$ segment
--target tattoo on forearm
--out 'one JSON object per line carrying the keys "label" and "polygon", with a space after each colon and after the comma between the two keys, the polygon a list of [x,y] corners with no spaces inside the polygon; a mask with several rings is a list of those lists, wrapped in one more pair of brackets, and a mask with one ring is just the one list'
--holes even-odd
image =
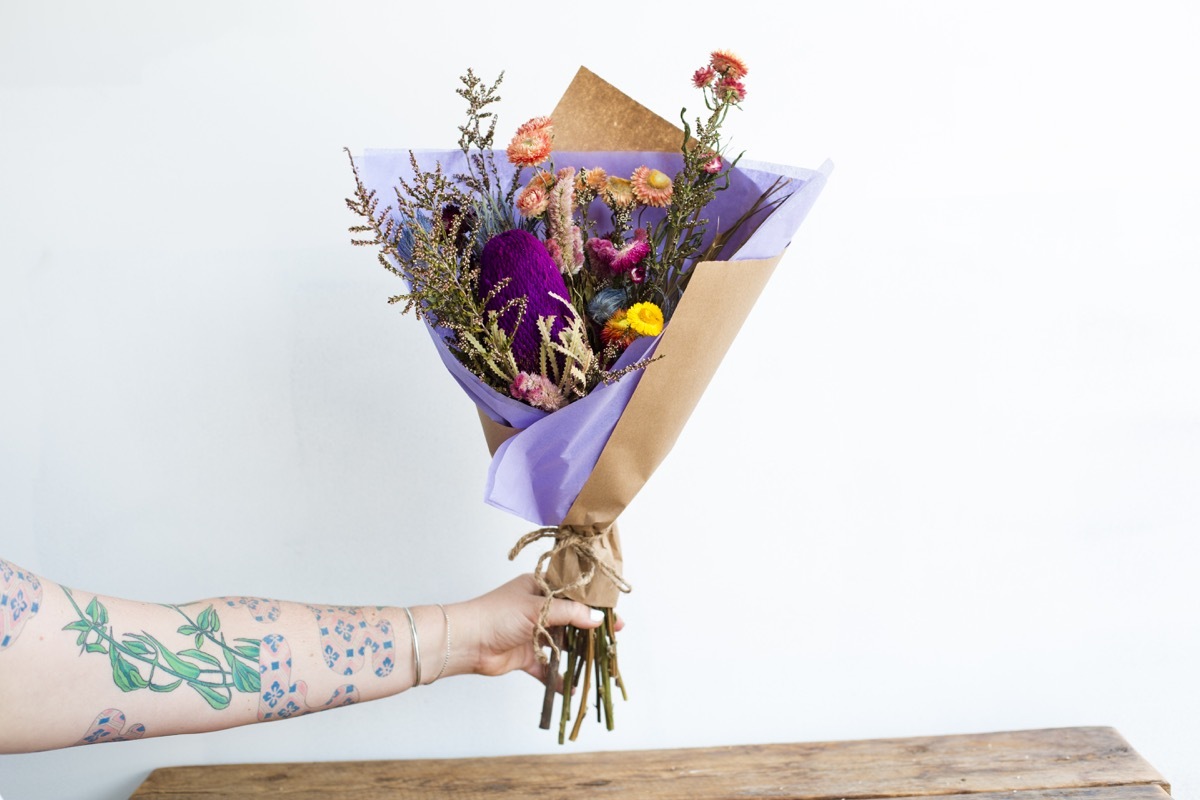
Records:
{"label": "tattoo on forearm", "polygon": [[[306,605],[307,609],[314,615],[321,636],[322,656],[327,666],[337,674],[350,676],[358,672],[368,663],[374,666],[373,673],[379,677],[385,677],[393,672],[395,645],[392,626],[389,620],[368,621],[366,612],[370,609],[345,606],[322,606]],[[256,622],[265,623],[277,621],[283,612],[280,601],[258,597],[233,596],[220,598],[216,603],[230,609],[245,608]]]}
{"label": "tattoo on forearm", "polygon": [[42,596],[42,588],[38,577],[0,558],[0,651],[5,650],[14,642],[27,622],[39,612]]}
{"label": "tattoo on forearm", "polygon": [[269,634],[262,639],[259,673],[260,671],[262,690],[260,696],[258,715],[259,721],[266,721],[282,719],[328,708],[353,704],[359,700],[359,692],[353,684],[347,684],[336,689],[328,701],[322,704],[310,705],[307,700],[307,685],[302,679],[292,683],[292,662],[290,646],[284,637],[278,634]]}
{"label": "tattoo on forearm", "polygon": [[114,708],[109,708],[101,712],[89,727],[88,732],[75,745],[134,740],[142,738],[146,732],[145,726],[141,724],[133,724],[126,727],[126,718],[123,712]]}
{"label": "tattoo on forearm", "polygon": [[[78,618],[62,629],[78,633],[76,641],[83,652],[107,654],[117,687],[127,692],[145,689],[168,693],[186,684],[216,710],[230,706],[234,692],[259,694],[258,717],[261,721],[275,720],[357,702],[361,695],[352,683],[339,687],[325,703],[309,704],[307,683],[292,679],[291,649],[284,636],[272,632],[261,639],[235,638],[231,644],[221,632],[221,621],[213,604],[208,606],[193,618],[179,606],[168,606],[185,620],[175,633],[194,638],[194,647],[173,651],[148,632],[116,634],[105,606],[96,596],[82,609],[68,588],[62,587]],[[385,620],[371,627],[358,609],[334,608],[312,609],[322,625],[323,641],[335,636],[348,646],[343,652],[355,669],[365,661],[367,652],[385,654],[375,672],[385,676],[392,668],[390,626]],[[111,740],[112,725],[119,714],[118,734],[125,717],[111,708],[99,717],[84,741]],[[279,616],[279,604],[263,600],[262,611],[272,620]],[[248,606],[255,613],[259,607],[237,601],[249,598],[225,598],[226,607]],[[126,739],[141,735],[145,730],[137,725],[120,735]],[[326,631],[321,614],[333,614],[332,629]]]}
{"label": "tattoo on forearm", "polygon": [[331,670],[346,676],[353,675],[369,661],[375,665],[374,674],[379,677],[385,677],[391,673],[394,667],[394,640],[392,626],[388,620],[381,620],[373,625],[366,620],[363,609],[351,607],[308,607],[315,614],[321,636],[325,663]]}
{"label": "tattoo on forearm", "polygon": [[186,620],[176,632],[194,638],[194,647],[175,651],[147,632],[117,634],[109,621],[108,609],[94,596],[85,608],[80,608],[69,589],[62,587],[79,619],[64,626],[63,630],[78,632],[76,643],[86,652],[108,655],[115,685],[125,692],[147,689],[156,692],[171,692],[185,684],[200,695],[213,709],[227,708],[235,692],[256,693],[260,692],[259,652],[261,639],[235,638],[231,645],[220,631],[220,619],[213,606],[208,606],[193,619],[178,606],[169,606]]}
{"label": "tattoo on forearm", "polygon": [[277,621],[281,614],[281,607],[278,601],[266,598],[252,597],[224,597],[219,599],[229,608],[243,607],[247,609],[255,621],[262,623]]}

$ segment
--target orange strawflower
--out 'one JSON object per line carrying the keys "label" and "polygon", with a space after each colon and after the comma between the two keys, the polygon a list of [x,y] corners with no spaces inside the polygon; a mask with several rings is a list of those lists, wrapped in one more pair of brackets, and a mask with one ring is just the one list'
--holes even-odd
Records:
{"label": "orange strawflower", "polygon": [[553,144],[553,129],[552,120],[547,117],[535,117],[519,127],[506,151],[509,162],[519,167],[534,166],[542,163],[549,157]]}
{"label": "orange strawflower", "polygon": [[582,170],[579,174],[577,186],[581,188],[585,187],[595,193],[598,193],[606,187],[608,178],[607,174],[603,168],[598,167],[590,169]]}
{"label": "orange strawflower", "polygon": [[515,201],[516,207],[519,213],[526,218],[535,218],[546,212],[549,204],[549,192],[543,182],[535,179],[522,189]]}
{"label": "orange strawflower", "polygon": [[637,338],[637,334],[631,330],[626,310],[618,310],[608,320],[600,332],[602,341],[606,344],[617,344],[625,348]]}

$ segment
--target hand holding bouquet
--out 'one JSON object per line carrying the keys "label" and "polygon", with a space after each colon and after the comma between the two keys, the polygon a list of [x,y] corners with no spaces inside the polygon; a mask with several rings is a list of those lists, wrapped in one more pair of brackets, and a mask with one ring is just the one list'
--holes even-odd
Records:
{"label": "hand holding bouquet", "polygon": [[[487,501],[543,526],[520,539],[510,556],[543,537],[555,542],[538,560],[535,575],[548,600],[563,595],[604,610],[607,620],[597,631],[538,627],[535,644],[550,647],[553,668],[565,652],[565,691],[584,685],[570,738],[575,739],[594,682],[599,713],[611,729],[613,685],[625,692],[616,657],[613,609],[619,592],[627,591],[615,521],[665,456],[792,236],[823,185],[828,169],[819,172],[747,162],[726,152],[721,134],[729,113],[746,99],[746,65],[732,53],[717,51],[692,77],[707,112],[676,129],[582,68],[552,114],[521,124],[504,151],[494,148],[499,80],[489,85],[468,71],[458,92],[469,106],[457,149],[443,153],[370,151],[354,167],[357,188],[347,204],[363,220],[352,228],[356,244],[378,248],[380,264],[403,279],[406,290],[390,299],[425,321],[446,367],[477,405],[493,459],[488,478]],[[549,728],[554,694],[548,687],[541,725]],[[572,712],[564,701],[559,728],[562,742]]]}

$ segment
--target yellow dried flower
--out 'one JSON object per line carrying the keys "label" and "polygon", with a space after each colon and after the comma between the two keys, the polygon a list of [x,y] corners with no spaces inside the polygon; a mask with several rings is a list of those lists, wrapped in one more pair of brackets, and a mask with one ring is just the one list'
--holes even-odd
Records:
{"label": "yellow dried flower", "polygon": [[664,323],[663,314],[660,308],[652,302],[641,302],[633,305],[627,312],[627,318],[629,327],[640,336],[657,336],[662,332]]}

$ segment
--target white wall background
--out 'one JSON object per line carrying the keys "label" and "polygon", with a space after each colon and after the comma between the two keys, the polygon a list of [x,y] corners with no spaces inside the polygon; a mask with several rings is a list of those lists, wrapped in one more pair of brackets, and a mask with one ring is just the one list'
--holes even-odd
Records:
{"label": "white wall background", "polygon": [[[396,283],[348,240],[350,177],[342,146],[453,147],[462,106],[452,90],[468,65],[488,76],[507,70],[501,135],[551,107],[582,63],[668,118],[695,99],[687,78],[715,46],[748,59],[750,98],[730,129],[752,158],[814,167],[830,156],[838,169],[669,459],[623,518],[630,580],[622,661],[633,691],[612,734],[589,728],[573,751],[939,734],[1078,725],[1113,725],[1187,797],[1200,797],[1197,578],[1200,507],[1200,128],[1195,119],[1200,13],[1194,3],[886,2],[687,4],[156,3],[0,2],[0,554],[68,585],[161,602],[240,592],[322,602],[399,604],[461,599],[492,588],[533,562],[507,563],[506,550],[527,525],[480,502],[487,460],[472,408],[442,370],[423,331],[383,302]],[[6,798],[124,798],[157,766],[227,762],[443,757],[560,751],[536,725],[538,686],[520,676],[456,680],[388,700],[272,726],[0,759],[0,793]]]}

